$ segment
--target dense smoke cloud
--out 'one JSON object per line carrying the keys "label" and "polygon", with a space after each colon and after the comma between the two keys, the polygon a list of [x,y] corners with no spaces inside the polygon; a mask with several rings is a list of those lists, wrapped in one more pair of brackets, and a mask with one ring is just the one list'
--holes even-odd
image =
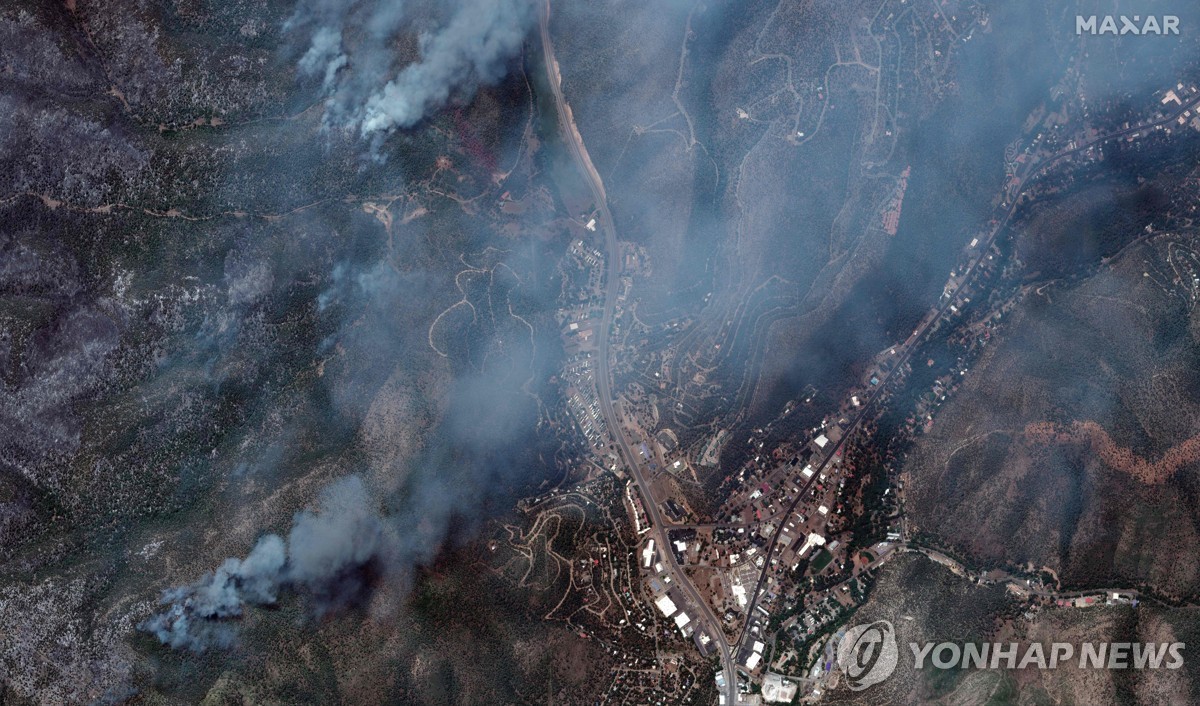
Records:
{"label": "dense smoke cloud", "polygon": [[355,475],[329,485],[323,492],[320,514],[304,511],[297,513],[288,540],[287,580],[312,597],[319,612],[339,607],[357,598],[365,587],[361,570],[374,561],[383,559],[385,529],[383,521],[375,510],[361,479]]}
{"label": "dense smoke cloud", "polygon": [[[298,596],[317,616],[362,602],[375,576],[402,577],[435,554],[454,530],[469,532],[479,513],[462,514],[526,474],[531,467],[522,450],[536,414],[528,384],[550,376],[536,372],[534,339],[524,318],[498,317],[470,330],[471,348],[483,357],[457,360],[456,380],[447,393],[445,416],[428,432],[432,441],[417,458],[377,470],[399,480],[393,494],[375,498],[357,475],[335,482],[322,491],[316,511],[298,511],[286,536],[268,534],[244,558],[230,557],[197,581],[162,593],[163,609],[140,626],[171,648],[196,652],[231,646],[237,639],[237,620],[249,606],[272,606],[284,595]],[[442,4],[319,0],[303,3],[286,28],[304,43],[293,54],[301,74],[319,82],[327,97],[325,123],[377,139],[392,130],[409,127],[457,97],[466,98],[479,86],[501,79],[506,61],[518,53],[536,17],[534,0],[463,0]],[[393,371],[378,360],[403,360],[428,346],[426,329],[413,321],[427,321],[430,292],[438,285],[436,272],[418,268],[401,272],[381,262],[343,260],[334,267],[329,288],[316,299],[319,316],[340,323],[322,347],[336,342],[342,353],[325,377],[335,410],[347,420],[361,420],[369,401]],[[227,262],[230,302],[240,307],[258,301],[276,278],[270,268]],[[393,45],[404,32],[416,33],[419,56],[405,66]],[[557,292],[550,290],[521,293],[548,306]],[[389,514],[379,513],[379,500],[386,500]],[[517,282],[504,281],[504,296]]]}
{"label": "dense smoke cloud", "polygon": [[323,90],[329,91],[334,85],[337,72],[347,65],[348,59],[342,50],[339,32],[327,27],[322,27],[314,34],[310,48],[300,59],[299,68],[304,74],[309,75],[319,73],[323,74]]}
{"label": "dense smoke cloud", "polygon": [[492,83],[502,78],[504,62],[519,50],[534,15],[531,0],[467,0],[461,4],[448,26],[436,33],[422,37],[421,61],[405,68],[398,77],[369,99],[362,126],[363,133],[413,126],[430,111],[445,104],[454,89],[469,89],[480,83]]}
{"label": "dense smoke cloud", "polygon": [[264,535],[244,559],[228,558],[215,570],[195,583],[163,591],[162,603],[169,608],[145,621],[141,627],[172,648],[201,652],[210,647],[230,646],[236,634],[226,620],[241,616],[245,604],[273,605],[282,590],[293,590],[309,598],[318,614],[345,604],[360,596],[364,587],[363,570],[373,562],[383,560],[385,525],[373,507],[361,478],[352,476],[330,484],[322,491],[319,512],[302,511],[296,514],[287,541],[275,534]]}
{"label": "dense smoke cloud", "polygon": [[536,16],[534,0],[460,0],[434,8],[421,8],[423,16],[431,10],[441,16],[435,28],[419,32],[420,58],[396,72],[390,44],[417,12],[409,3],[368,3],[322,0],[303,4],[288,25],[290,31],[310,33],[308,44],[297,65],[303,76],[320,76],[323,90],[328,96],[326,120],[340,126],[359,129],[364,135],[413,126],[459,93],[468,96],[479,86],[494,83],[504,76],[504,63],[517,54]]}
{"label": "dense smoke cloud", "polygon": [[[530,478],[541,463],[536,437],[540,383],[552,375],[551,343],[534,337],[523,318],[497,316],[482,318],[470,329],[473,355],[456,354],[456,375],[437,391],[440,414],[423,433],[426,443],[419,451],[369,469],[378,480],[370,485],[355,475],[333,483],[322,493],[316,511],[298,511],[286,536],[265,535],[245,558],[230,558],[198,581],[163,593],[164,609],[141,626],[169,647],[196,652],[233,645],[236,638],[236,620],[248,605],[273,605],[281,595],[297,595],[317,616],[363,602],[373,585],[411,578],[416,567],[432,559],[448,541],[469,536],[487,516],[489,503]],[[430,271],[404,273],[372,260],[359,263],[345,261],[334,267],[329,287],[317,297],[321,315],[341,324],[321,346],[336,346],[343,352],[325,374],[335,417],[358,420],[367,412],[366,405],[394,374],[395,365],[380,365],[381,361],[414,361],[422,347],[428,348],[427,329],[411,323],[429,319],[428,299],[437,286]],[[530,279],[507,282],[513,288],[492,292],[498,301],[520,302],[520,311],[547,311],[558,291]],[[512,266],[525,271],[529,267],[513,259]],[[399,367],[418,369],[412,362]]]}
{"label": "dense smoke cloud", "polygon": [[[394,50],[387,45],[405,23],[410,2],[361,2],[357,0],[305,0],[284,28],[297,37],[308,37],[304,51],[297,64],[302,76],[319,76],[322,80],[322,91],[328,96],[326,119],[335,124],[350,124],[364,99],[393,75]],[[347,44],[343,35],[354,38],[352,44]]]}

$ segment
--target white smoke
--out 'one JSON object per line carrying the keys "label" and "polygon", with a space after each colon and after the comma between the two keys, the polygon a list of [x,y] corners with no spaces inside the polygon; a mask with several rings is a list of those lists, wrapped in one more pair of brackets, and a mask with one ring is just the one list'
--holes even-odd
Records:
{"label": "white smoke", "polygon": [[421,36],[421,59],[408,67],[367,101],[361,129],[364,134],[392,129],[411,127],[432,111],[445,105],[455,90],[470,92],[482,84],[492,84],[504,76],[504,63],[518,52],[534,18],[534,4],[529,0],[464,0],[446,27],[435,33]]}
{"label": "white smoke", "polygon": [[302,73],[309,75],[323,72],[323,91],[331,91],[335,84],[337,73],[348,64],[349,60],[342,48],[340,31],[327,27],[321,27],[313,36],[309,49],[301,58],[298,66]]}
{"label": "white smoke", "polygon": [[302,511],[296,515],[287,541],[288,551],[287,581],[304,591],[314,600],[319,613],[355,600],[364,588],[358,570],[381,556],[384,546],[384,523],[370,502],[364,485],[357,475],[328,486],[323,494],[320,514]]}
{"label": "white smoke", "polygon": [[[374,135],[398,128],[411,127],[458,95],[467,98],[482,85],[493,84],[504,76],[506,62],[518,53],[536,17],[534,0],[447,0],[432,10],[427,6],[419,13],[411,2],[342,0],[309,0],[301,4],[284,29],[309,36],[306,49],[297,64],[302,76],[320,76],[326,97],[326,123],[360,130],[363,135]],[[444,18],[439,26],[418,35],[420,58],[396,73],[392,43],[413,16],[432,14]],[[355,38],[349,47],[343,37]]]}
{"label": "white smoke", "polygon": [[201,652],[209,647],[227,647],[236,639],[234,629],[225,621],[242,615],[245,604],[273,605],[282,590],[294,590],[306,596],[319,613],[337,607],[357,597],[364,587],[358,571],[381,556],[385,526],[370,502],[366,488],[359,477],[352,476],[328,485],[321,495],[319,512],[297,512],[287,542],[274,533],[263,536],[244,559],[229,558],[194,584],[164,590],[161,601],[168,608],[145,621],[140,627],[172,648]]}

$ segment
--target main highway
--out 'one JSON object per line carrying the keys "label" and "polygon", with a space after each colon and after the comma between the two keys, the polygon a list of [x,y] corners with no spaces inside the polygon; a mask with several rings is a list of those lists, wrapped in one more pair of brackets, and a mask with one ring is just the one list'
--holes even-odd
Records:
{"label": "main highway", "polygon": [[630,447],[613,404],[611,364],[611,329],[614,319],[619,282],[620,252],[615,226],[608,207],[604,185],[590,158],[563,94],[559,67],[555,58],[549,30],[550,4],[547,0],[540,18],[541,41],[549,84],[554,96],[560,130],[573,159],[587,184],[597,210],[597,227],[603,231],[606,244],[606,280],[603,311],[599,329],[596,363],[596,382],[600,409],[610,434],[617,446],[622,461],[636,482],[650,527],[672,584],[680,588],[692,604],[696,631],[706,631],[718,648],[726,683],[725,705],[733,706],[738,700],[734,655],[725,637],[723,629],[710,607],[678,564],[670,547],[668,534],[639,458]]}

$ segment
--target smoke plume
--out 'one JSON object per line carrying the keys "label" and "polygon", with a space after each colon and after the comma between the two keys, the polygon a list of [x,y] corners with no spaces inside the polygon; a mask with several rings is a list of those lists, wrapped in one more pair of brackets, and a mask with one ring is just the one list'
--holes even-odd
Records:
{"label": "smoke plume", "polygon": [[517,54],[535,19],[534,0],[459,0],[434,7],[423,7],[420,15],[440,15],[433,29],[422,30],[418,35],[420,58],[397,72],[390,44],[418,14],[411,3],[382,2],[373,4],[342,0],[316,0],[302,4],[285,29],[311,37],[297,65],[303,76],[319,76],[326,96],[326,123],[360,130],[364,136],[410,127],[445,104],[456,94],[468,97],[480,86],[494,83],[504,76],[504,62]]}
{"label": "smoke plume", "polygon": [[447,26],[439,32],[422,37],[420,61],[405,68],[396,79],[390,82],[368,100],[362,127],[363,134],[399,127],[403,128],[413,126],[432,110],[443,106],[456,88],[472,92],[478,84],[493,83],[503,77],[503,63],[519,50],[534,16],[531,0],[465,0]]}
{"label": "smoke plume", "polygon": [[314,34],[310,48],[300,59],[299,67],[302,72],[307,75],[319,73],[323,75],[323,90],[328,91],[332,89],[335,83],[337,72],[347,65],[349,59],[342,50],[340,34],[333,29],[325,27],[320,29]]}
{"label": "smoke plume", "polygon": [[273,605],[282,591],[291,590],[306,597],[319,614],[356,600],[365,588],[363,570],[382,556],[384,524],[372,506],[362,479],[354,475],[328,485],[321,494],[319,512],[302,511],[296,514],[287,541],[275,534],[264,535],[244,559],[229,557],[218,568],[195,583],[163,591],[161,602],[168,608],[145,621],[141,627],[172,648],[201,652],[211,647],[226,647],[232,644],[236,635],[228,620],[241,616],[245,605]]}

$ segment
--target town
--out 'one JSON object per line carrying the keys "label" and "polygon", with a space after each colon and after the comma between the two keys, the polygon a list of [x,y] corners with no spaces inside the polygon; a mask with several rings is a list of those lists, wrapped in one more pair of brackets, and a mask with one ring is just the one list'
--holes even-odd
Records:
{"label": "town", "polygon": [[[609,216],[584,198],[570,226],[575,240],[561,269],[572,288],[558,318],[567,359],[560,374],[576,430],[590,451],[588,483],[608,472],[620,485],[618,496],[633,534],[639,581],[630,587],[657,615],[646,615],[631,625],[642,634],[657,620],[703,657],[718,660],[715,683],[721,703],[753,704],[816,700],[837,681],[826,648],[862,600],[877,570],[899,554],[918,552],[976,583],[1004,584],[1034,610],[1043,605],[1080,606],[1138,601],[1137,590],[1117,589],[1078,596],[1059,592],[1052,579],[1032,566],[1026,571],[975,570],[913,537],[904,519],[904,479],[890,475],[869,480],[883,489],[873,493],[864,480],[864,444],[883,409],[923,362],[917,356],[932,336],[949,332],[963,346],[960,359],[937,376],[913,406],[906,434],[920,434],[936,422],[935,411],[969,371],[970,360],[1002,322],[1006,303],[971,307],[983,281],[996,277],[1004,229],[1021,205],[1066,187],[1074,177],[1102,159],[1113,143],[1136,149],[1141,140],[1170,140],[1174,131],[1200,132],[1200,90],[1182,83],[1161,92],[1159,102],[1141,118],[1110,126],[1086,126],[1088,116],[1040,110],[1029,117],[1024,141],[1008,146],[1004,190],[993,199],[994,214],[978,232],[964,234],[962,251],[938,299],[907,338],[878,353],[855,387],[807,433],[779,442],[772,429],[801,407],[812,407],[817,390],[787,404],[777,420],[737,440],[723,427],[701,436],[667,423],[691,416],[686,397],[677,397],[676,345],[654,346],[666,354],[643,355],[643,342],[658,335],[674,341],[692,335],[692,322],[683,318],[655,328],[639,321],[633,283],[653,276],[653,265],[644,249],[622,242],[604,242]],[[881,213],[881,228],[894,235],[909,170],[903,170],[897,192]],[[703,508],[702,478],[718,472],[721,503],[709,514]],[[743,444],[745,462],[734,470],[719,467],[723,451]],[[611,378],[625,383],[606,408],[604,388]],[[611,374],[602,369],[605,342],[611,342]],[[872,510],[879,521],[864,530],[859,519]],[[685,384],[704,387],[700,372]]]}

